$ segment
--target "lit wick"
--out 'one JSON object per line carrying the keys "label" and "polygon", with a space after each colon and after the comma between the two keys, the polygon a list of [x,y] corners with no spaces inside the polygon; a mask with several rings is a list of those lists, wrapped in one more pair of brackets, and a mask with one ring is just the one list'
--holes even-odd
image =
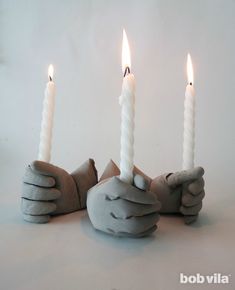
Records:
{"label": "lit wick", "polygon": [[124,73],[124,77],[128,74],[130,74],[130,68],[127,66],[125,69]]}

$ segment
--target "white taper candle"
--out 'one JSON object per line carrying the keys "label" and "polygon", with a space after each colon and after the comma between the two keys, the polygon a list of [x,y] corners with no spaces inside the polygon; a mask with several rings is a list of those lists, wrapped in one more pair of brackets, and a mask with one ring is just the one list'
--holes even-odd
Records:
{"label": "white taper candle", "polygon": [[122,87],[122,93],[120,97],[121,113],[121,140],[120,163],[120,179],[125,182],[131,184],[133,180],[134,155],[134,128],[135,106],[135,80],[133,74],[129,74],[124,77]]}
{"label": "white taper candle", "polygon": [[191,59],[190,55],[188,54],[187,68],[188,78],[188,84],[186,88],[185,94],[184,109],[184,124],[183,145],[183,170],[185,170],[190,169],[194,167],[194,161],[195,139],[195,93],[193,85],[193,71]]}
{"label": "white taper candle", "polygon": [[194,160],[195,138],[195,94],[194,89],[192,85],[187,85],[185,94],[184,109],[184,126],[183,147],[183,170],[185,170],[190,169],[194,167]]}
{"label": "white taper candle", "polygon": [[133,181],[134,154],[134,127],[135,105],[135,82],[134,75],[130,73],[131,64],[130,51],[128,41],[125,30],[123,30],[122,55],[122,70],[124,74],[122,86],[122,92],[120,97],[119,102],[121,106],[121,139],[120,162],[120,179],[125,182],[131,184]]}
{"label": "white taper candle", "polygon": [[55,102],[55,85],[53,81],[52,82],[53,74],[53,67],[54,66],[50,65],[48,71],[49,81],[46,86],[45,93],[45,95],[43,105],[42,120],[41,125],[40,142],[39,147],[38,160],[44,161],[46,162],[50,162],[51,152],[52,133],[53,125],[53,121]]}

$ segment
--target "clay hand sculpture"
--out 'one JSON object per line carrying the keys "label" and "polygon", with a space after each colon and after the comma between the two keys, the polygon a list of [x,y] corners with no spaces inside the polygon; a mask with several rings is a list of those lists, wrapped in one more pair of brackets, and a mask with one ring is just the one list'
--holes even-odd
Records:
{"label": "clay hand sculpture", "polygon": [[205,195],[204,186],[204,181],[203,177],[204,173],[204,169],[201,167],[197,167],[192,169],[174,173],[172,174],[164,174],[152,180],[150,187],[150,191],[156,194],[158,198],[162,205],[160,213],[170,213],[168,214],[180,213],[184,216],[184,220],[187,225],[197,220],[198,214],[202,207],[202,201]]}
{"label": "clay hand sculpture", "polygon": [[93,160],[90,159],[70,175],[64,170],[51,164],[41,161],[34,161],[27,167],[23,178],[22,199],[22,211],[24,220],[36,223],[45,223],[49,221],[51,216],[68,213],[87,207],[86,206],[87,191],[97,183],[97,174]]}
{"label": "clay hand sculpture", "polygon": [[[161,207],[159,211],[160,214],[182,214],[184,217],[185,224],[189,224],[197,220],[198,214],[202,207],[202,201],[205,195],[204,186],[205,183],[203,177],[204,173],[204,169],[201,167],[197,167],[192,169],[179,172],[173,173],[164,174],[154,179],[153,180],[137,168],[135,166],[134,170],[135,174],[138,174],[144,177],[144,180],[147,180],[150,185],[149,190],[154,193],[160,202],[161,203]],[[118,176],[120,173],[119,169],[115,163],[111,160],[107,166],[100,180],[114,176]]]}
{"label": "clay hand sculpture", "polygon": [[118,176],[114,176],[120,171],[114,166],[112,169],[112,161],[106,169],[99,183],[88,191],[87,200],[87,208],[90,219],[95,229],[115,236],[130,237],[134,237],[134,238],[146,236],[155,231],[157,227],[156,224],[159,220],[159,216],[158,212],[161,206],[161,205],[156,196],[156,195],[146,190],[149,186],[149,182],[142,175],[135,175],[133,185],[128,184],[120,180]]}

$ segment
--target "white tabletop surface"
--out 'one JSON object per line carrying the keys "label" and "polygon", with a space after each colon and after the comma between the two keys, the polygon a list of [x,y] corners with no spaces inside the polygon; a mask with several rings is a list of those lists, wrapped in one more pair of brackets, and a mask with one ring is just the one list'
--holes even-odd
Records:
{"label": "white tabletop surface", "polygon": [[[0,245],[0,289],[8,290],[57,289],[107,290],[180,289],[234,289],[235,262],[235,254],[234,250],[235,242],[234,225],[235,205],[234,198],[226,200],[222,197],[209,195],[205,202],[199,220],[192,226],[185,226],[180,217],[162,217],[159,223],[159,229],[150,237],[139,239],[133,239],[115,238],[98,232],[93,229],[89,221],[86,210],[54,218],[47,224],[38,225],[23,222],[19,208],[20,202],[16,195],[12,196],[3,195],[0,210],[0,230],[1,234]],[[206,275],[217,273],[230,275],[230,283],[225,285],[218,284],[184,285],[179,283],[180,272],[191,276],[199,273]]]}

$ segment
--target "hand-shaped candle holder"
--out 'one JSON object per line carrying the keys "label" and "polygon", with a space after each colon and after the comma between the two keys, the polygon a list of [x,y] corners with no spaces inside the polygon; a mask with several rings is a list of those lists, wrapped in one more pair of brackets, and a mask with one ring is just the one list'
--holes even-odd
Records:
{"label": "hand-shaped candle holder", "polygon": [[126,183],[122,181],[118,177],[120,173],[119,169],[114,162],[110,161],[105,170],[98,184],[97,183],[97,172],[95,168],[94,161],[90,159],[70,175],[63,169],[42,161],[33,161],[26,169],[23,180],[22,201],[22,210],[25,221],[37,223],[45,223],[49,221],[51,216],[68,213],[85,208],[87,203],[89,217],[94,227],[99,230],[116,236],[141,237],[149,234],[156,230],[156,224],[159,219],[159,213],[163,214],[168,213],[172,214],[179,213],[184,216],[185,223],[189,224],[195,221],[202,206],[202,200],[205,196],[204,187],[204,170],[200,167],[175,173],[165,174],[158,177],[153,180],[135,167],[134,170],[134,180],[132,185]]}
{"label": "hand-shaped candle holder", "polygon": [[64,170],[51,164],[41,161],[34,161],[27,167],[23,178],[22,199],[22,209],[24,220],[35,223],[45,223],[49,221],[51,216],[68,213],[81,209],[86,207],[86,199],[88,190],[97,183],[97,174],[93,160],[90,159],[70,175]]}
{"label": "hand-shaped candle holder", "polygon": [[128,184],[120,180],[118,176],[108,178],[101,181],[95,186],[88,191],[87,204],[87,208],[90,219],[94,227],[99,230],[116,236],[131,237],[140,237],[145,236],[155,231],[157,227],[156,224],[159,219],[158,211],[159,211],[161,205],[157,199],[156,195],[148,191],[146,191],[148,184],[144,178],[139,175],[135,175],[133,185]]}
{"label": "hand-shaped candle holder", "polygon": [[[134,169],[135,173],[143,176],[144,180],[147,180],[150,185],[148,189],[153,193],[154,193],[161,204],[161,207],[159,211],[160,214],[183,214],[186,225],[196,221],[198,214],[202,207],[202,201],[205,195],[204,188],[204,181],[203,177],[204,173],[204,168],[198,167],[188,170],[184,170],[180,172],[164,174],[152,180],[136,167]],[[107,166],[105,171],[100,180],[114,176],[117,176],[121,173],[115,163],[111,160]]]}
{"label": "hand-shaped candle holder", "polygon": [[205,195],[204,186],[205,183],[203,177],[204,173],[204,169],[201,167],[197,167],[192,169],[182,171],[171,174],[164,174],[152,180],[150,187],[151,191],[156,194],[162,205],[161,209],[161,213],[171,214],[180,213],[184,216],[185,223],[189,224],[193,222],[198,218],[198,214],[202,207],[202,201]]}

